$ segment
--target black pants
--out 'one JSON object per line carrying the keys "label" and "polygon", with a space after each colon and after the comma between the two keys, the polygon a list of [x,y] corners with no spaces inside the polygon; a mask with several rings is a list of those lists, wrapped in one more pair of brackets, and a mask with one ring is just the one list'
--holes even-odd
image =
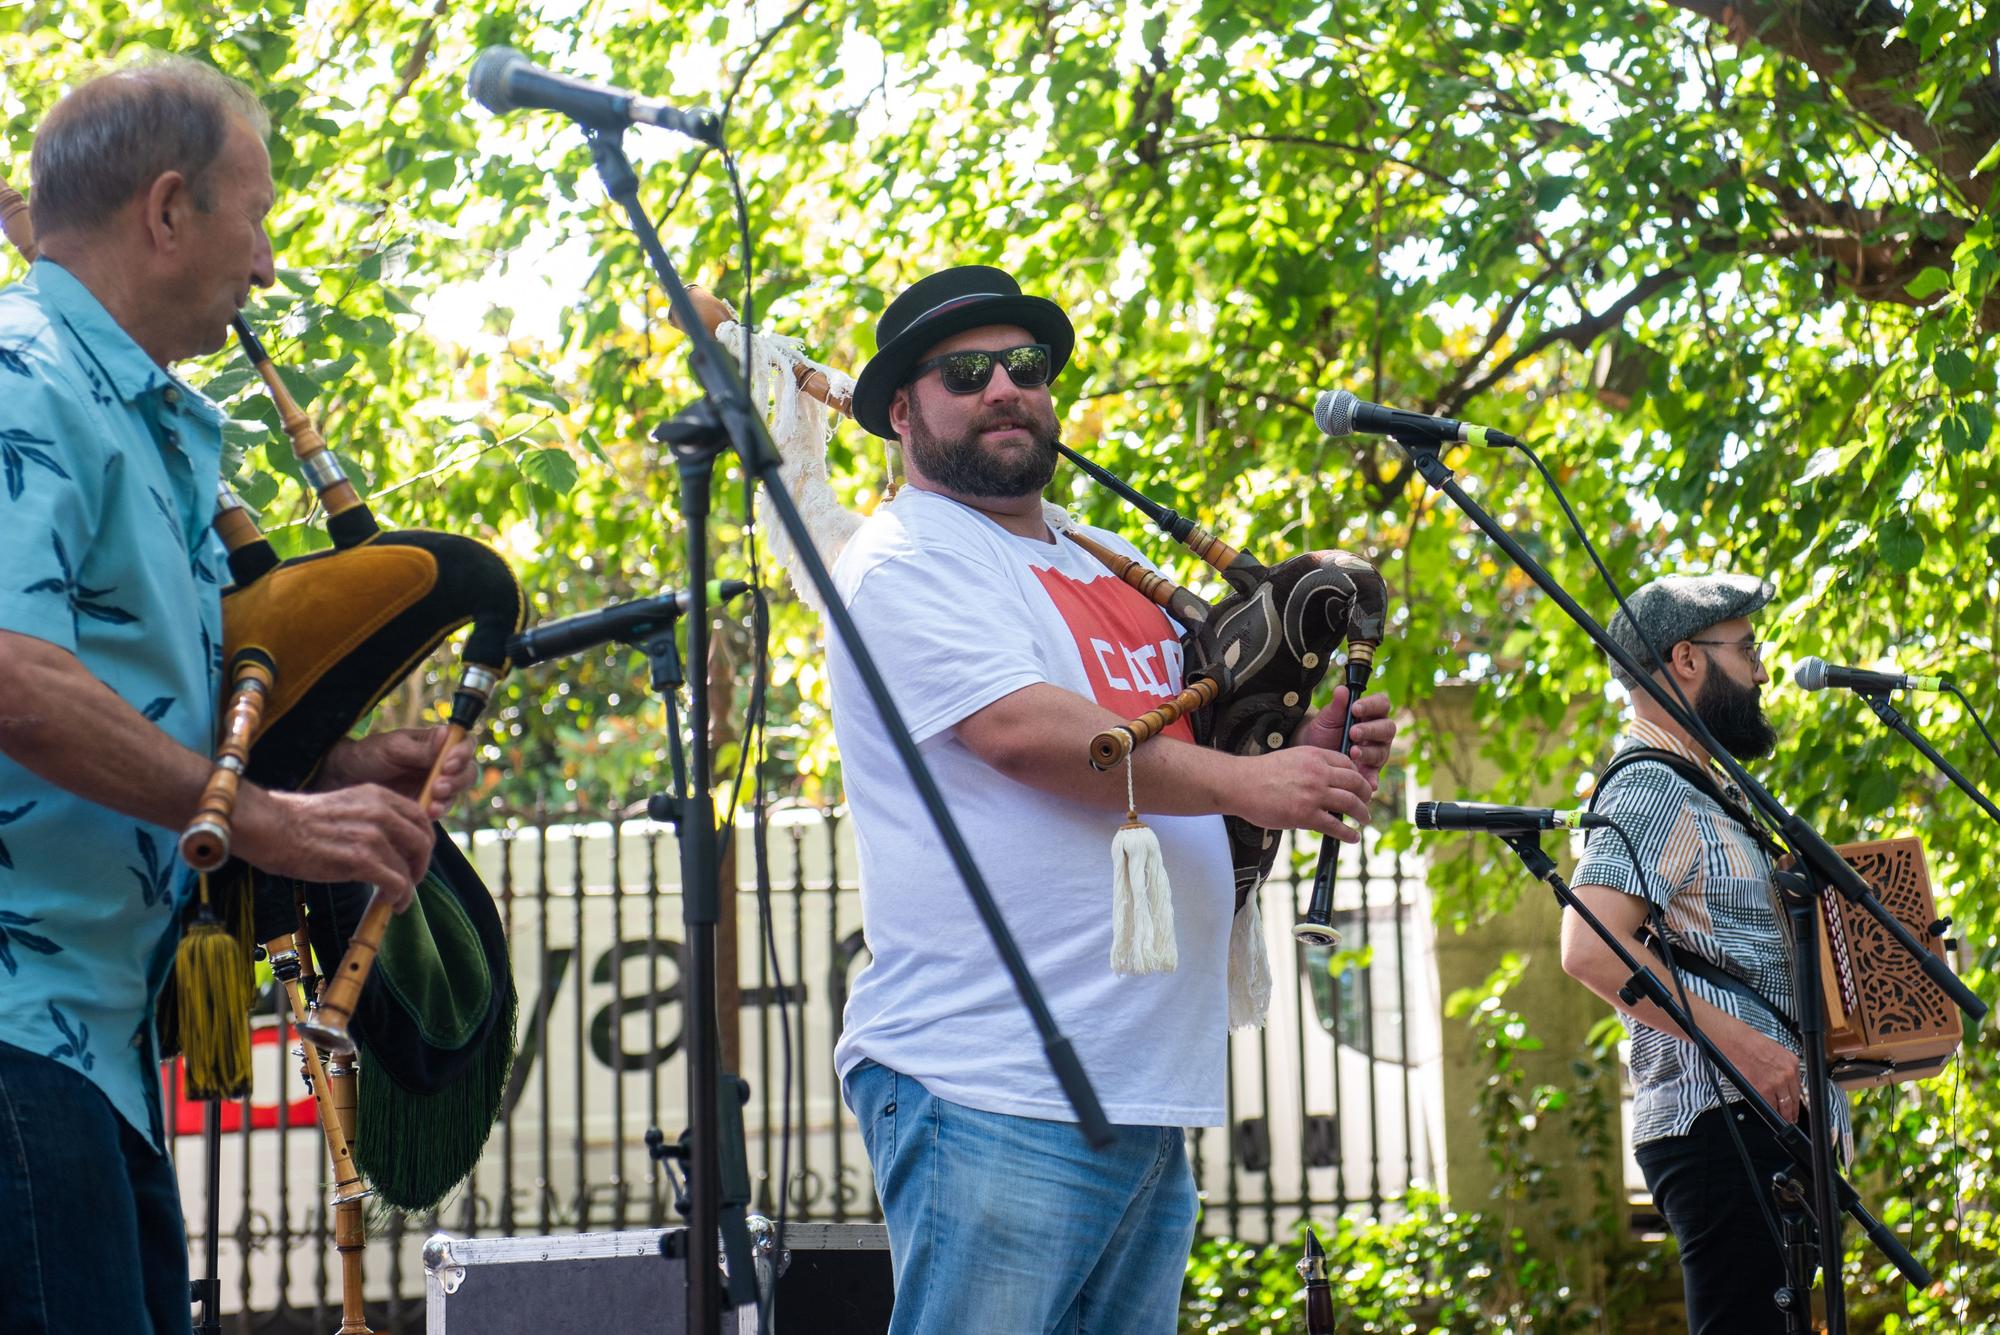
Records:
{"label": "black pants", "polygon": [[[1770,1176],[1793,1163],[1757,1116],[1731,1104],[1699,1115],[1687,1135],[1652,1141],[1638,1147],[1635,1156],[1655,1201],[1679,1243],[1690,1335],[1761,1335],[1786,1329],[1773,1295],[1786,1281],[1781,1252],[1766,1223],[1759,1196],[1768,1204]],[[1756,1169],[1755,1181],[1746,1173],[1723,1118],[1732,1118]]]}

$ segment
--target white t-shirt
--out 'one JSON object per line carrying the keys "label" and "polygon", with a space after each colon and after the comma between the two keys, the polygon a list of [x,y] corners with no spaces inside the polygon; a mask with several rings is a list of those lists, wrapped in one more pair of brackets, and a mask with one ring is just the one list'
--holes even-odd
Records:
{"label": "white t-shirt", "polygon": [[[1167,1126],[1221,1125],[1226,1055],[1226,954],[1234,904],[1229,855],[1221,816],[1146,817],[1161,842],[1173,892],[1179,964],[1174,973],[1121,977],[1110,970],[1112,842],[1124,812],[1085,808],[1005,777],[957,740],[956,723],[1024,686],[1051,683],[1133,718],[1178,692],[1182,683],[1179,638],[1168,616],[1065,537],[1041,541],[1012,535],[984,514],[932,493],[906,487],[851,538],[835,568],[836,581],[1062,1031],[1070,1038],[1113,1124]],[[935,1095],[979,1110],[1065,1121],[1075,1118],[1047,1064],[1041,1042],[837,634],[832,633],[829,655],[835,731],[860,854],[864,931],[872,956],[850,993],[835,1062],[842,1076],[865,1057],[918,1080]],[[1137,558],[1138,553],[1115,535],[1090,530],[1095,540]],[[1081,737],[1074,764],[1088,764]]]}

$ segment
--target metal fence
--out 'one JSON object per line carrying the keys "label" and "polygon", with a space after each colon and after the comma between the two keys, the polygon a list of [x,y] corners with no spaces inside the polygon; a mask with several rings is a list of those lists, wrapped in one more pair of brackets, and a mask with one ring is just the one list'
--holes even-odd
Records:
{"label": "metal fence", "polygon": [[[498,900],[513,949],[522,1042],[503,1113],[470,1184],[433,1216],[375,1218],[366,1260],[371,1319],[396,1332],[422,1327],[421,1242],[433,1232],[518,1235],[655,1226],[676,1221],[667,1189],[651,1170],[642,1137],[653,1126],[674,1137],[685,1126],[680,997],[681,906],[675,841],[649,822],[557,822],[472,834],[464,842]],[[1260,1240],[1287,1234],[1299,1220],[1351,1209],[1382,1213],[1410,1184],[1436,1180],[1442,1145],[1437,989],[1428,904],[1414,857],[1381,847],[1370,832],[1364,858],[1347,852],[1336,896],[1337,951],[1300,950],[1287,931],[1310,883],[1310,867],[1286,848],[1262,901],[1276,988],[1269,1025],[1231,1039],[1226,1127],[1195,1131],[1190,1151],[1204,1200],[1202,1231]],[[831,1057],[849,980],[865,963],[851,834],[841,812],[791,808],[773,813],[769,950],[764,947],[747,833],[739,846],[740,1072],[753,1087],[745,1127],[759,1213],[775,1214],[781,1185],[789,1218],[835,1221],[879,1219],[861,1136],[840,1100]],[[226,1329],[332,1331],[338,1324],[338,1269],[332,1252],[324,1149],[290,1049],[294,1040],[275,992],[266,989],[256,1039],[257,1091],[225,1108],[220,1231]],[[168,1106],[197,1270],[206,1208],[202,1107],[178,1099],[168,1067]]]}

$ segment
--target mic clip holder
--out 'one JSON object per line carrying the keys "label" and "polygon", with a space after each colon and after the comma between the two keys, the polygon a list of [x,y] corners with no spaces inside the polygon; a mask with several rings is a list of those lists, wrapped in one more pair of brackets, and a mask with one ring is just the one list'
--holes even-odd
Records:
{"label": "mic clip holder", "polygon": [[1819,1253],[1811,1226],[1813,1208],[1809,1191],[1792,1172],[1780,1171],[1771,1176],[1769,1188],[1781,1228],[1781,1252],[1784,1260],[1786,1281],[1774,1294],[1775,1304],[1784,1315],[1788,1330],[1810,1331],[1812,1276],[1819,1263]]}
{"label": "mic clip holder", "polygon": [[[690,1156],[687,1133],[672,1143],[668,1142],[659,1127],[648,1127],[643,1137],[649,1158],[658,1165],[666,1177],[676,1213],[684,1218],[689,1214],[690,1206],[685,1166]],[[667,1239],[662,1239],[663,1249],[667,1244]]]}
{"label": "mic clip holder", "polygon": [[[718,1083],[718,1112],[723,1129],[720,1198],[721,1263],[728,1306],[747,1307],[758,1303],[757,1272],[753,1257],[756,1247],[746,1212],[752,1197],[741,1111],[752,1093],[748,1083],[725,1069]],[[665,1173],[677,1214],[686,1219],[693,1212],[689,1184],[693,1156],[691,1128],[670,1144],[659,1127],[649,1127],[643,1136],[648,1155]],[[690,1250],[686,1231],[664,1233],[659,1244],[662,1255],[675,1259],[686,1258]]]}

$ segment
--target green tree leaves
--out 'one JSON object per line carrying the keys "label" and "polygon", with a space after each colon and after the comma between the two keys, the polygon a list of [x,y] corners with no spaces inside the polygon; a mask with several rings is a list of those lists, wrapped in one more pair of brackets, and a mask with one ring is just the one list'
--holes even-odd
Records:
{"label": "green tree leaves", "polygon": [[[79,3],[0,12],[6,173],[21,185],[36,121],[88,64],[147,46],[200,52],[258,86],[272,112],[280,199],[272,227],[285,278],[253,316],[337,451],[370,481],[385,519],[483,534],[511,552],[542,616],[659,590],[680,572],[672,470],[648,432],[693,395],[676,335],[622,221],[603,199],[579,134],[557,117],[469,112],[461,74],[480,45],[503,41],[594,77],[723,107],[748,190],[759,322],[850,371],[873,349],[873,318],[910,280],[943,263],[998,262],[1072,312],[1079,350],[1056,389],[1067,442],[1267,560],[1338,545],[1380,564],[1395,596],[1376,679],[1412,706],[1448,678],[1486,680],[1494,711],[1484,738],[1441,738],[1417,714],[1410,765],[1424,779],[1441,748],[1483,745],[1509,784],[1587,772],[1609,747],[1618,703],[1597,653],[1379,439],[1320,437],[1309,410],[1323,388],[1506,427],[1543,452],[1627,589],[1661,573],[1730,569],[1775,578],[1781,598],[1758,626],[1782,672],[1767,698],[1787,741],[1760,773],[1837,839],[1923,830],[1978,987],[1991,995],[2000,947],[2000,856],[1975,815],[1891,738],[1783,686],[1782,667],[1810,654],[1988,679],[2000,632],[2000,470],[1992,451],[1996,253],[1991,214],[2000,113],[1988,64],[2000,10],[1934,0],[1855,6],[1807,0],[1619,0],[1573,7],[1505,3],[1048,6],[926,0],[831,0],[798,8],[557,6],[506,0],[451,18],[416,0]],[[641,722],[633,666],[611,655],[507,684],[487,794],[510,808],[643,785],[658,728]],[[632,135],[643,191],[683,272],[740,302],[744,273],[720,164],[660,135]],[[1504,453],[1452,454],[1460,478],[1602,619],[1614,609],[1534,472]],[[288,551],[320,540],[262,395],[228,355],[205,372],[237,421],[241,489]],[[776,607],[781,761],[811,790],[832,784],[812,617],[783,599]],[[1911,713],[1990,792],[2000,773],[1953,700]],[[880,446],[848,426],[829,450],[836,489],[856,500],[880,493]],[[1121,504],[1065,470],[1056,493],[1089,521],[1141,534]],[[1472,920],[1523,890],[1499,864],[1450,915]],[[1968,1163],[1940,1153],[1909,1171],[1940,1193]],[[1183,582],[1206,578],[1193,561],[1140,537]],[[1905,1116],[1908,1090],[1867,1103]],[[1994,1087],[1983,1051],[1967,1088]]]}

